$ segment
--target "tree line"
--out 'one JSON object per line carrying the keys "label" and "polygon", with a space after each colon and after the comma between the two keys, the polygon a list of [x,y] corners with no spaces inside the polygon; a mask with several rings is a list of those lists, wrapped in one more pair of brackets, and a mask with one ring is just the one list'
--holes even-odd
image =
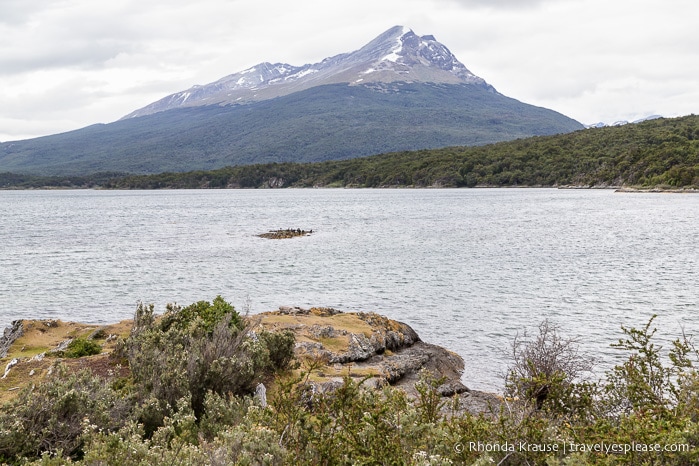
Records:
{"label": "tree line", "polygon": [[623,126],[587,129],[560,135],[535,137],[476,147],[451,147],[439,149],[397,152],[347,160],[310,163],[273,163],[227,167],[210,171],[170,172],[153,175],[131,175],[104,173],[82,177],[40,177],[0,174],[0,187],[96,187],[108,189],[247,188],[316,187],[430,187],[527,186],[556,187],[567,186],[584,187],[699,188],[699,116],[692,115],[671,119],[659,119]]}

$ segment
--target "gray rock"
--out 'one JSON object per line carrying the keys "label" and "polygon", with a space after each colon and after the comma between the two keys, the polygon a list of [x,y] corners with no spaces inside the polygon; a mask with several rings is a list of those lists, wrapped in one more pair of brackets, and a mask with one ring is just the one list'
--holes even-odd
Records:
{"label": "gray rock", "polygon": [[335,338],[338,334],[342,334],[342,332],[338,332],[335,328],[331,326],[327,326],[313,325],[309,330],[312,335],[316,338]]}
{"label": "gray rock", "polygon": [[16,320],[12,322],[10,327],[5,328],[2,337],[0,337],[0,358],[6,357],[9,350],[11,346],[18,338],[22,336],[24,331],[23,324],[22,320]]}
{"label": "gray rock", "polygon": [[462,415],[466,412],[476,415],[482,414],[488,416],[496,417],[499,413],[503,403],[503,399],[496,394],[473,390],[455,396],[453,406],[443,407],[445,414],[457,416]]}
{"label": "gray rock", "polygon": [[366,336],[362,334],[350,334],[349,347],[347,352],[332,356],[329,363],[334,363],[338,362],[343,363],[364,361],[377,354],[378,350]]}
{"label": "gray rock", "polygon": [[51,353],[64,351],[66,350],[68,346],[73,340],[74,339],[70,338],[61,342],[57,347],[49,351]]}
{"label": "gray rock", "polygon": [[308,315],[310,310],[297,307],[283,306],[279,306],[279,313],[283,315]]}
{"label": "gray rock", "polygon": [[459,381],[449,381],[437,387],[437,392],[444,397],[450,397],[454,395],[465,393],[471,391],[464,385]]}
{"label": "gray rock", "polygon": [[268,407],[267,406],[266,388],[263,383],[259,383],[256,388],[255,393],[255,397],[262,408]]}
{"label": "gray rock", "polygon": [[6,367],[3,377],[2,375],[2,379],[5,379],[8,375],[12,367],[13,367],[19,363],[19,359],[15,358],[13,358],[6,366]]}
{"label": "gray rock", "polygon": [[[362,385],[368,388],[379,389],[389,384],[404,390],[408,396],[413,398],[419,395],[415,385],[421,380],[423,373],[428,373],[436,380],[441,381],[436,391],[443,397],[467,397],[470,391],[461,381],[464,368],[463,358],[439,346],[423,342],[412,328],[408,325],[374,313],[356,313],[357,317],[369,326],[361,331],[343,327],[342,321],[331,319],[323,322],[314,317],[312,325],[304,328],[292,327],[312,341],[297,341],[294,352],[303,360],[310,356],[312,360],[329,366],[315,366],[314,373],[320,380],[308,382],[304,392],[304,399],[311,405],[317,395],[335,390],[344,383],[344,376],[360,377]],[[313,308],[309,310],[299,308],[281,307],[278,313],[286,315],[296,315],[331,316],[340,312],[330,308]],[[332,344],[324,345],[325,339],[334,340]]]}

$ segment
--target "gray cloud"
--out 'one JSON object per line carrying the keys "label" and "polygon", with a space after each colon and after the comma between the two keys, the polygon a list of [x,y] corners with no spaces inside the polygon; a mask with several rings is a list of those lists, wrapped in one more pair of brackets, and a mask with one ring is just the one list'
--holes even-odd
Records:
{"label": "gray cloud", "polygon": [[23,54],[19,53],[0,54],[0,74],[13,74],[39,70],[73,68],[93,69],[103,67],[107,61],[114,58],[130,48],[125,44],[114,41],[83,41],[79,42],[56,44],[52,47],[39,49],[32,52]]}
{"label": "gray cloud", "polygon": [[[55,2],[49,6],[49,2],[29,0],[28,6],[20,5],[18,1],[10,0],[7,17],[3,11],[4,24],[0,24],[0,32],[4,38],[0,43],[0,74],[26,73],[30,71],[62,68],[67,67],[90,68],[100,67],[107,61],[122,53],[133,50],[134,44],[139,38],[130,27],[124,27],[119,17],[111,17],[107,14],[100,14],[93,10],[83,11],[71,2]],[[8,18],[16,18],[17,22],[11,23]]]}
{"label": "gray cloud", "polygon": [[0,141],[11,135],[38,135],[116,119],[171,92],[206,83],[263,61],[283,61],[297,66],[356,49],[396,23],[411,27],[418,35],[431,34],[446,45],[470,69],[505,94],[526,102],[552,108],[586,123],[606,119],[632,119],[626,114],[647,112],[673,114],[697,112],[696,77],[699,72],[699,60],[694,23],[699,7],[694,0],[617,0],[401,0],[337,2],[306,0],[302,3],[271,0],[263,4],[238,0],[122,0],[107,3],[90,0],[0,0]]}
{"label": "gray cloud", "polygon": [[3,0],[2,5],[2,13],[0,16],[0,25],[5,24],[10,25],[25,24],[38,12],[50,4],[51,0]]}

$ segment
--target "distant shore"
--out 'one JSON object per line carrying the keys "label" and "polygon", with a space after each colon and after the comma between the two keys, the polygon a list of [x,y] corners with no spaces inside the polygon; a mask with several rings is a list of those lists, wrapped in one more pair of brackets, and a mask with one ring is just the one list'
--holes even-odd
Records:
{"label": "distant shore", "polygon": [[655,193],[666,194],[664,193],[673,194],[671,193],[680,194],[694,194],[699,193],[699,189],[693,188],[682,188],[678,189],[674,188],[657,187],[647,188],[622,187],[615,190],[615,192],[620,193]]}
{"label": "distant shore", "polygon": [[51,185],[41,186],[18,186],[0,186],[0,191],[33,191],[50,190],[54,191],[73,190],[100,190],[117,191],[184,190],[235,190],[298,189],[363,189],[384,190],[407,189],[517,189],[549,189],[572,190],[612,190],[617,193],[656,193],[663,194],[668,193],[691,194],[699,193],[699,188],[690,187],[684,188],[673,188],[665,186],[641,187],[631,186],[585,185],[478,185],[470,187],[460,186],[435,186],[397,185],[375,186],[348,185],[344,186],[327,185],[310,187],[298,186],[290,186],[278,188],[252,187],[238,187],[234,186],[220,187],[176,187],[170,186],[155,188],[116,188],[100,186],[78,186],[74,185],[66,186],[55,186]]}

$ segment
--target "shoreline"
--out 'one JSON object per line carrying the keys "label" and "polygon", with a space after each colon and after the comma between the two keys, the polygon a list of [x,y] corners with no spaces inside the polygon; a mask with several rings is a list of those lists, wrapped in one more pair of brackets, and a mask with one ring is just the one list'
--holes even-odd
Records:
{"label": "shoreline", "polygon": [[612,190],[616,193],[658,193],[699,194],[699,188],[695,187],[679,188],[667,188],[659,186],[651,187],[643,187],[604,185],[597,186],[583,185],[505,185],[501,186],[495,185],[457,186],[438,186],[392,185],[372,187],[353,185],[346,186],[314,186],[310,187],[298,186],[292,186],[276,188],[254,187],[235,187],[231,186],[214,188],[208,187],[186,187],[182,188],[174,187],[152,188],[107,188],[100,186],[81,187],[77,186],[56,186],[28,187],[10,186],[0,187],[0,191],[69,191],[73,190],[86,191],[90,190],[95,191],[178,191],[182,190],[211,191],[238,190],[298,190],[335,189],[362,190],[394,190],[399,189],[432,190],[436,189],[457,190],[504,189],[542,189],[565,190]]}
{"label": "shoreline", "polygon": [[681,188],[677,189],[673,188],[664,188],[660,187],[646,188],[623,187],[615,189],[615,193],[640,193],[663,194],[699,194],[699,189],[695,188]]}
{"label": "shoreline", "polygon": [[[303,365],[310,361],[324,361],[310,372],[308,381],[318,392],[330,392],[341,386],[346,376],[359,380],[369,389],[380,389],[388,385],[402,390],[410,397],[418,397],[416,385],[424,371],[443,381],[436,391],[443,397],[457,397],[462,408],[474,412],[483,412],[490,406],[498,403],[499,395],[468,388],[461,380],[464,372],[464,361],[461,356],[443,347],[422,341],[416,332],[408,325],[371,312],[345,312],[330,308],[313,307],[309,309],[283,306],[278,309],[246,317],[255,328],[273,332],[291,331],[295,337],[295,356]],[[107,325],[47,320],[15,320],[0,337],[0,364],[4,365],[5,376],[0,378],[0,402],[9,401],[26,386],[47,380],[57,363],[67,364],[72,370],[88,369],[107,378],[117,376],[128,377],[130,370],[113,361],[110,355],[121,341],[129,337],[133,321],[129,319]],[[73,358],[64,357],[61,351],[74,339],[85,339],[99,343],[103,351],[96,355]]]}

